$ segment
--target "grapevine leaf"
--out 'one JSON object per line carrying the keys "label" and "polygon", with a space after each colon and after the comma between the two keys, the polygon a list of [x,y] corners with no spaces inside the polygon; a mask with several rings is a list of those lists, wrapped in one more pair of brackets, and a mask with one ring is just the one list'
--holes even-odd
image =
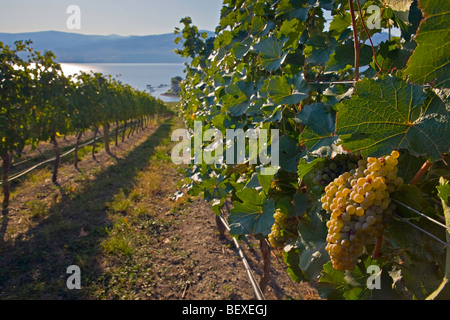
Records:
{"label": "grapevine leaf", "polygon": [[[422,211],[425,206],[426,202],[423,198],[420,189],[415,185],[409,185],[405,184],[400,187],[397,191],[391,194],[391,198],[399,202],[419,211]],[[408,215],[409,213],[408,209],[400,205],[396,211],[403,212]]]}
{"label": "grapevine leaf", "polygon": [[395,16],[403,22],[403,24],[409,24],[409,11],[413,0],[385,0],[385,5],[390,8],[394,11]]}
{"label": "grapevine leaf", "polygon": [[323,272],[319,279],[319,284],[318,291],[321,298],[337,300],[338,299],[343,299],[342,294],[335,288],[342,288],[348,285],[346,279],[345,281],[345,276],[344,272],[336,270],[333,267],[331,261],[330,261],[323,265]]}
{"label": "grapevine leaf", "polygon": [[321,156],[325,155],[329,156],[333,155],[334,147],[338,139],[338,138],[335,134],[335,112],[331,113],[323,103],[315,103],[304,107],[296,116],[306,127],[300,136],[300,141],[310,153]]}
{"label": "grapevine leaf", "polygon": [[259,181],[258,177],[258,173],[256,172],[254,172],[251,177],[245,185],[245,188],[251,188],[257,190],[259,193],[262,189],[262,187]]}
{"label": "grapevine leaf", "polygon": [[438,87],[443,87],[448,88],[450,85],[450,80],[449,76],[450,70],[450,1],[428,0],[420,0],[420,6],[424,13],[425,18],[421,23],[416,37],[417,47],[409,61],[405,72],[409,76],[411,81],[418,84],[433,83]]}
{"label": "grapevine leaf", "polygon": [[212,174],[208,178],[202,181],[202,186],[204,193],[204,197],[207,201],[211,201],[215,199],[220,199],[228,196],[229,191],[230,193],[230,188],[227,184],[226,176],[221,175],[219,176]]}
{"label": "grapevine leaf", "polygon": [[[416,45],[415,42],[409,42],[402,45],[399,39],[396,39],[391,41],[386,41],[379,44],[376,58],[378,63],[382,69],[388,70],[394,68],[400,69],[405,67]],[[374,62],[370,63],[374,70],[379,70],[375,63]]]}
{"label": "grapevine leaf", "polygon": [[286,44],[287,47],[291,47],[295,51],[298,47],[300,42],[300,38],[305,28],[304,24],[300,23],[301,22],[297,19],[295,18],[291,20],[285,20],[280,28],[278,34],[282,36],[288,37],[289,39]]}
{"label": "grapevine leaf", "polygon": [[[354,46],[353,41],[347,41],[344,45],[337,47],[337,48],[334,54],[329,60],[326,66],[326,71],[337,71],[352,67],[355,61],[354,56]],[[362,45],[360,48],[360,67],[367,65],[372,61],[373,53],[371,47],[367,45]]]}
{"label": "grapevine leaf", "polygon": [[306,21],[308,17],[308,13],[311,6],[307,6],[303,7],[305,1],[299,0],[282,0],[277,7],[277,16],[282,16],[284,20],[290,20],[295,18],[301,21]]}
{"label": "grapevine leaf", "polygon": [[[447,250],[446,259],[445,276],[440,286],[429,296],[426,298],[432,300],[443,299],[447,300],[450,299],[450,282],[449,284],[450,276],[450,252]],[[441,200],[445,218],[446,226],[450,228],[450,186],[449,181],[441,177],[439,182],[439,186],[437,186],[438,191],[438,195]],[[446,231],[446,238],[447,244],[450,244],[450,233]]]}
{"label": "grapevine leaf", "polygon": [[402,38],[403,38],[407,41],[411,41],[411,35],[415,35],[420,24],[423,18],[422,12],[419,8],[417,2],[419,1],[415,0],[411,5],[409,9],[409,11],[408,20],[409,24],[401,29],[402,33],[401,32]]}
{"label": "grapevine leaf", "polygon": [[296,193],[293,198],[293,205],[291,209],[289,216],[293,216],[297,217],[298,216],[302,216],[310,206],[311,202],[308,198],[306,194],[300,193]]}
{"label": "grapevine leaf", "polygon": [[297,141],[291,137],[287,135],[280,136],[280,144],[279,148],[280,154],[280,167],[285,171],[294,173],[297,172],[297,167],[300,156],[300,152],[298,148]]}
{"label": "grapevine leaf", "polygon": [[351,16],[350,12],[346,12],[344,13],[335,15],[333,19],[330,24],[329,30],[332,31],[336,32],[336,34],[340,34],[345,30],[351,26]]}
{"label": "grapevine leaf", "polygon": [[303,100],[307,97],[309,90],[304,79],[303,80],[303,75],[300,73],[295,76],[295,79],[289,78],[289,79],[285,76],[278,76],[272,77],[267,80],[267,90],[268,96],[272,101],[275,105],[292,104],[296,104]]}
{"label": "grapevine leaf", "polygon": [[299,223],[298,227],[299,235],[297,242],[297,246],[301,249],[299,266],[308,278],[313,279],[318,277],[322,269],[322,267],[330,258],[325,249],[327,243],[326,239],[327,235],[327,229],[324,222],[324,218],[322,214],[321,205],[317,202],[312,205],[307,215],[306,219],[302,219]]}
{"label": "grapevine leaf", "polygon": [[251,101],[250,99],[254,92],[253,84],[242,81],[237,82],[237,83],[227,86],[225,90],[226,94],[222,99],[224,107],[227,107],[231,115],[235,116],[235,117],[243,115],[250,105]]}
{"label": "grapevine leaf", "polygon": [[229,220],[231,232],[231,234],[237,235],[252,234],[261,234],[266,236],[270,233],[274,220],[273,216],[275,207],[275,203],[272,198],[268,199],[265,194],[254,189],[244,188],[236,193],[237,197],[244,202],[236,201],[233,202],[233,208],[230,212]]}
{"label": "grapevine leaf", "polygon": [[251,47],[251,44],[253,40],[250,36],[243,41],[234,43],[233,48],[235,56],[236,59],[239,60],[241,59],[247,54]]}
{"label": "grapevine leaf", "polygon": [[274,71],[278,69],[283,63],[289,51],[283,51],[284,44],[288,41],[288,38],[277,39],[276,35],[272,35],[268,37],[260,40],[255,44],[253,46],[253,50],[258,53],[259,53],[260,57],[261,67],[269,71]]}
{"label": "grapevine leaf", "polygon": [[299,282],[306,279],[305,278],[299,266],[299,249],[294,246],[290,245],[289,245],[284,248],[283,257],[284,261],[288,267],[286,271],[289,275],[294,281]]}
{"label": "grapevine leaf", "polygon": [[302,158],[299,162],[298,167],[298,173],[299,179],[303,178],[309,173],[327,161],[326,158],[317,158],[312,161],[308,162],[307,163],[306,159]]}
{"label": "grapevine leaf", "polygon": [[422,88],[393,78],[388,78],[384,80],[362,80],[356,84],[356,90],[358,94],[338,105],[336,132],[342,140],[342,144],[346,150],[359,151],[364,155],[382,156],[390,153],[393,148],[406,148],[414,155],[419,156],[424,155],[431,160],[439,159],[450,147],[450,141],[441,137],[450,136],[449,110],[445,107],[448,103],[435,94],[430,92],[428,99]]}
{"label": "grapevine leaf", "polygon": [[263,190],[267,195],[272,185],[272,183],[274,175],[263,175],[258,173],[257,175],[258,179],[259,182],[262,187]]}
{"label": "grapevine leaf", "polygon": [[307,57],[307,63],[318,65],[326,66],[327,63],[330,59],[330,57],[338,46],[337,40],[333,37],[329,38],[320,34],[314,34],[307,42],[305,48],[305,54]]}
{"label": "grapevine leaf", "polygon": [[[399,286],[398,290],[402,291],[401,284],[403,284],[414,297],[418,299],[424,299],[434,291],[438,287],[442,280],[442,275],[439,271],[438,266],[444,266],[444,258],[442,254],[443,247],[433,238],[421,231],[409,226],[404,221],[392,218],[388,220],[386,232],[387,239],[392,247],[396,249],[403,264],[399,266],[402,278],[401,283],[396,284]],[[444,233],[441,227],[406,210],[401,209],[401,215],[408,220],[413,219],[413,223],[425,231],[442,239]],[[407,195],[408,189],[403,189],[403,196],[402,203],[407,202],[412,196]],[[423,197],[415,191],[415,195],[422,200],[417,203],[423,202]],[[400,214],[401,205],[397,205],[397,210]],[[399,199],[399,194],[397,193],[392,198]]]}

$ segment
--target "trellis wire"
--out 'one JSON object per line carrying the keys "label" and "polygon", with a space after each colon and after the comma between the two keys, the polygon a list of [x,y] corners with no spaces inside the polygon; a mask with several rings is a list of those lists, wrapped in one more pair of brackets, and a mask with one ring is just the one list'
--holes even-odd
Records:
{"label": "trellis wire", "polygon": [[440,243],[445,246],[445,247],[450,248],[450,245],[440,239],[432,234],[416,225],[405,219],[397,214],[394,214],[394,218],[395,217],[406,223],[424,233]]}
{"label": "trellis wire", "polygon": [[[54,158],[48,159],[29,168],[21,172],[14,175],[8,179],[8,182],[10,182],[42,166],[45,164],[49,163],[56,160],[55,156]],[[103,138],[105,136],[99,136],[94,139],[78,146],[78,148],[82,148],[83,147],[93,143],[93,142]],[[76,148],[73,148],[60,156],[60,158],[62,158],[74,152]],[[121,128],[118,132],[121,132],[125,129]],[[2,185],[4,181],[0,181],[0,185]]]}
{"label": "trellis wire", "polygon": [[450,231],[450,227],[449,227],[438,221],[426,215],[421,212],[416,210],[405,204],[397,200],[393,199],[393,201],[403,206],[413,212],[421,216],[438,225]]}
{"label": "trellis wire", "polygon": [[[247,260],[235,237],[231,237],[238,251],[240,257],[244,265],[246,272],[249,277],[250,281],[255,293],[256,298],[259,300],[265,300],[264,294],[262,292],[251,270]],[[228,232],[231,230],[227,222],[222,216],[223,215],[219,215],[219,218],[224,226],[227,230]]]}

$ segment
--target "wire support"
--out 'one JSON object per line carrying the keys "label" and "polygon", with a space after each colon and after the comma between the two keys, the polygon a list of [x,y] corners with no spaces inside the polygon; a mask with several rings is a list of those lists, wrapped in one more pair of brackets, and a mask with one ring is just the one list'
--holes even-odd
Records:
{"label": "wire support", "polygon": [[442,223],[434,219],[411,207],[397,200],[393,199],[393,201],[400,205],[421,216],[438,225],[450,231],[450,227],[449,227]]}
{"label": "wire support", "polygon": [[443,241],[434,235],[416,225],[405,219],[397,214],[394,214],[394,218],[395,217],[413,227],[417,229],[425,234],[429,236],[443,245],[448,248],[450,247],[450,245],[447,243]]}
{"label": "wire support", "polygon": [[[232,239],[238,252],[239,256],[241,259],[244,265],[244,267],[248,276],[255,293],[257,300],[265,300],[265,299],[264,295],[257,282],[251,270],[247,260],[242,249],[241,249],[237,240],[234,236]],[[227,230],[228,232],[231,230],[227,222],[223,217],[222,215],[219,215],[219,218],[224,226]]]}

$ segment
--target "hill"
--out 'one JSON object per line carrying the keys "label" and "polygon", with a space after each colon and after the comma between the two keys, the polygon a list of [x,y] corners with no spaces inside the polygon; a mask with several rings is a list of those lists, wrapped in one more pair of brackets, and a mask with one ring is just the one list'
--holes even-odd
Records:
{"label": "hill", "polygon": [[[106,36],[94,35],[87,35],[54,31],[43,31],[45,32],[23,33],[0,33],[0,41],[8,44],[12,44],[18,40],[32,40],[34,48],[38,51],[50,50],[55,54],[59,63],[182,63],[185,61],[174,53],[174,49],[179,48],[181,44],[177,45],[173,42],[177,36],[172,33],[158,35],[138,36],[126,36],[110,35]],[[373,41],[375,45],[388,39],[388,34],[384,32],[374,36]],[[215,33],[210,31],[200,31],[207,32],[210,37]]]}
{"label": "hill", "polygon": [[142,36],[126,36],[110,35],[106,36],[92,35],[87,35],[54,31],[42,31],[44,32],[22,33],[0,33],[0,41],[8,44],[12,44],[18,40],[33,40],[33,47],[38,51],[42,51],[49,50],[55,53],[58,62],[63,63],[182,63],[185,61],[173,52],[178,47],[174,42],[176,35],[171,33],[167,34]]}

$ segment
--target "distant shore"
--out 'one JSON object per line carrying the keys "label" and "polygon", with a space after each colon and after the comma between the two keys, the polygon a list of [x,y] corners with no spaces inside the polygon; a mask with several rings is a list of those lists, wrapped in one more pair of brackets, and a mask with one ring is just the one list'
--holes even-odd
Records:
{"label": "distant shore", "polygon": [[164,93],[160,95],[163,95],[161,96],[175,97],[179,97],[179,95],[174,93]]}

